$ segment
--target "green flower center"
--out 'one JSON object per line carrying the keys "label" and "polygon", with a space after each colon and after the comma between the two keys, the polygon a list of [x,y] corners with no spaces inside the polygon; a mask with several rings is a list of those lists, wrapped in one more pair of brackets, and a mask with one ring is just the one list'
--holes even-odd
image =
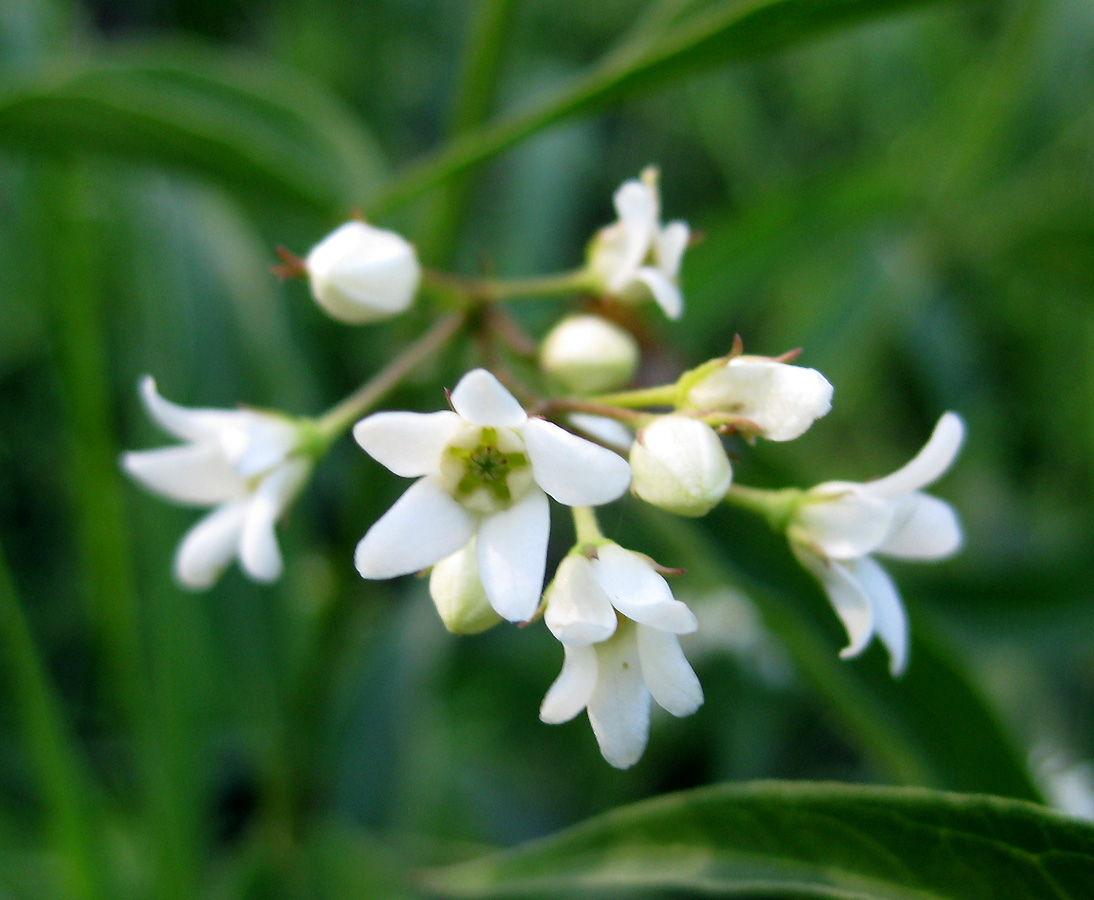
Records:
{"label": "green flower center", "polygon": [[468,426],[458,433],[442,453],[440,471],[442,482],[449,494],[469,510],[487,514],[507,509],[527,493],[534,482],[530,463],[522,437],[511,429]]}

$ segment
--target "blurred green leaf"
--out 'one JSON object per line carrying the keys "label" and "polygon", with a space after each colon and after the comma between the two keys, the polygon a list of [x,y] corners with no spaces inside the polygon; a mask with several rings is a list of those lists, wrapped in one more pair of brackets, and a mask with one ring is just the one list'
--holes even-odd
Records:
{"label": "blurred green leaf", "polygon": [[746,785],[728,785],[665,796],[613,811],[539,842],[463,864],[427,872],[422,879],[437,895],[450,897],[527,896],[555,893],[586,896],[591,893],[673,888],[726,897],[828,898],[832,900],[1041,900],[1079,900],[1087,897],[1094,880],[1094,828],[1030,804],[990,797],[905,789],[763,782]]}
{"label": "blurred green leaf", "polygon": [[0,87],[0,145],[39,154],[99,151],[194,170],[233,190],[299,207],[326,216],[345,213],[352,198],[368,197],[385,178],[380,153],[357,122],[319,87],[270,65],[231,54],[216,53],[188,44],[145,45],[128,51],[84,59],[68,59]]}
{"label": "blurred green leaf", "polygon": [[410,169],[374,200],[369,209],[376,215],[408,200],[452,176],[496,154],[520,140],[556,122],[594,110],[677,77],[715,65],[750,59],[769,54],[863,19],[921,5],[938,0],[755,0],[746,3],[722,2],[693,15],[655,41],[645,39],[625,44],[607,56],[592,72],[533,108],[456,140],[425,161]]}

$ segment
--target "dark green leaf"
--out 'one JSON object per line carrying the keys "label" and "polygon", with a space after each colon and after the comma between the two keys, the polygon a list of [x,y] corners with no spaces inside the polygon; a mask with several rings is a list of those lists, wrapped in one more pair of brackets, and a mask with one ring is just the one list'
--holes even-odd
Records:
{"label": "dark green leaf", "polygon": [[493,856],[425,873],[422,881],[439,895],[449,897],[506,897],[536,895],[586,896],[593,893],[673,888],[715,897],[827,898],[838,900],[1072,900],[1089,897],[1094,884],[1094,828],[1025,802],[913,789],[763,782],[744,785],[727,785],[665,796],[610,812],[550,838]]}
{"label": "dark green leaf", "polygon": [[168,45],[82,61],[72,60],[0,88],[0,145],[40,153],[65,153],[88,150],[117,154],[196,171],[235,189],[328,215],[346,212],[353,198],[367,197],[384,178],[379,155],[359,125],[315,85],[283,75],[276,67],[184,45]]}

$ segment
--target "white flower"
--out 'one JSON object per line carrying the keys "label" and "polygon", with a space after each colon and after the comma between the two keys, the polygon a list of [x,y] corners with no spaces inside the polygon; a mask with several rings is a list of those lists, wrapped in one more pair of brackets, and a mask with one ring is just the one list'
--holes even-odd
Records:
{"label": "white flower", "polygon": [[186,534],[176,553],[174,567],[178,582],[191,589],[207,589],[236,556],[247,576],[266,583],[276,580],[282,572],[282,561],[273,526],[306,481],[312,466],[310,458],[294,455],[301,442],[300,428],[287,418],[251,410],[185,409],[164,399],[157,392],[154,380],[146,376],[141,383],[141,395],[149,415],[166,431],[188,443],[153,450],[124,453],[120,462],[125,471],[147,488],[179,504],[217,507]]}
{"label": "white flower", "polygon": [[430,413],[388,412],[374,414],[355,425],[354,436],[368,454],[399,476],[419,478],[384,516],[371,527],[357,547],[355,562],[364,578],[383,579],[417,571],[433,565],[463,547],[475,535],[479,577],[492,606],[504,619],[527,622],[537,610],[544,574],[549,525],[548,494],[563,505],[597,506],[620,497],[630,484],[629,464],[613,452],[580,438],[545,420],[529,419],[514,397],[489,372],[477,368],[463,377],[449,398],[454,411]]}
{"label": "white flower", "polygon": [[787,441],[797,438],[806,431],[815,420],[830,411],[833,387],[817,370],[788,364],[770,358],[743,355],[706,364],[684,375],[679,382],[681,395],[677,406],[695,410],[727,412],[748,419],[758,427],[760,436],[773,441]]}
{"label": "white flower", "polygon": [[561,564],[547,596],[546,623],[563,644],[565,656],[562,671],[545,696],[540,711],[541,720],[551,725],[566,722],[585,709],[604,758],[616,768],[628,768],[639,759],[647,743],[651,697],[674,716],[691,715],[703,702],[702,688],[679,646],[678,634],[696,631],[698,621],[684,603],[674,600],[666,582],[644,558],[609,542],[596,547],[597,557],[591,560],[580,553],[572,553]]}
{"label": "white flower", "polygon": [[617,389],[627,384],[633,377],[639,361],[639,349],[637,341],[629,331],[598,316],[590,315],[574,315],[566,318],[550,331],[544,340],[540,352],[540,363],[543,370],[557,379],[566,390],[578,393],[592,393]]}
{"label": "white flower", "polygon": [[963,540],[960,525],[951,505],[920,491],[940,477],[952,464],[963,442],[964,426],[958,415],[948,411],[940,419],[926,445],[908,464],[885,478],[866,483],[828,482],[806,491],[793,514],[786,532],[797,557],[821,582],[849,634],[850,644],[840,655],[847,659],[862,652],[876,632],[889,651],[892,673],[899,674],[906,665],[908,645],[907,620],[898,592],[888,574],[869,554],[876,553],[904,559],[932,560],[945,558],[958,550]]}
{"label": "white flower", "polygon": [[626,302],[642,302],[652,297],[670,319],[678,319],[683,313],[683,299],[677,283],[681,261],[690,236],[689,225],[679,220],[662,227],[657,168],[648,166],[641,174],[641,180],[628,180],[613,195],[618,221],[600,231],[590,244],[589,267],[608,293]]}
{"label": "white flower", "polygon": [[630,452],[633,479],[632,490],[635,495],[657,507],[685,516],[703,516],[724,499],[732,478],[732,469],[721,441],[713,429],[704,423],[688,416],[674,414],[660,417],[640,430]]}
{"label": "white flower", "polygon": [[333,318],[351,324],[362,324],[393,316],[409,308],[417,293],[421,270],[413,247],[398,234],[357,221],[351,221],[341,226],[312,248],[304,262],[313,295],[320,306]]}

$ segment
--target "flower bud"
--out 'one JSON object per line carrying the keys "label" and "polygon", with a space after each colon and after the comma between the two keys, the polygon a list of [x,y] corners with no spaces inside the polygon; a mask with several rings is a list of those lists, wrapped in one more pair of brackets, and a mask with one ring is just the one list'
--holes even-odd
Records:
{"label": "flower bud", "polygon": [[479,576],[476,558],[475,540],[473,539],[460,550],[437,563],[432,570],[429,583],[430,594],[445,627],[454,634],[471,635],[485,631],[501,621],[501,617],[491,606]]}
{"label": "flower bud", "polygon": [[545,372],[557,379],[564,388],[578,394],[615,390],[626,385],[634,375],[639,359],[638,343],[630,332],[613,323],[594,315],[569,316],[553,328],[544,340],[540,353],[540,365]]}
{"label": "flower bud", "polygon": [[718,435],[706,424],[690,417],[675,414],[662,417],[640,430],[630,453],[632,472],[632,492],[641,499],[668,511],[687,516],[703,516],[724,499],[732,478],[731,466]]}
{"label": "flower bud", "polygon": [[308,253],[305,263],[314,299],[331,317],[350,324],[362,324],[390,317],[409,309],[417,292],[421,271],[413,247],[398,234],[357,221],[350,221],[327,236]]}
{"label": "flower bud", "polygon": [[819,371],[756,356],[737,356],[727,360],[714,360],[684,374],[678,382],[678,408],[726,412],[749,420],[757,426],[760,436],[773,441],[787,441],[798,437],[808,429],[814,420],[826,414],[831,408],[832,386]]}

